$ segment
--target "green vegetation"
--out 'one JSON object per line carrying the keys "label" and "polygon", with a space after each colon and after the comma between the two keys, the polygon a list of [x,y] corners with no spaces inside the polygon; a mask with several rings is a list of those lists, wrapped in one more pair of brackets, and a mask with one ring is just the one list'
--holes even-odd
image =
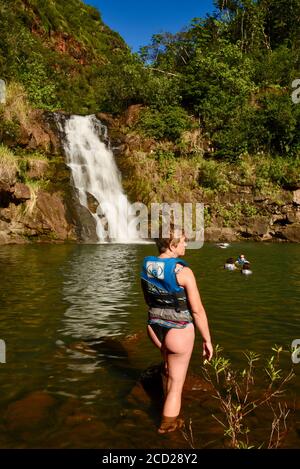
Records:
{"label": "green vegetation", "polygon": [[166,106],[158,109],[156,108],[149,108],[143,111],[139,120],[138,129],[142,130],[145,135],[157,139],[164,139],[174,141],[179,139],[184,131],[189,130],[192,126],[192,122],[187,113],[181,106]]}
{"label": "green vegetation", "polygon": [[[36,193],[39,189],[48,190],[54,185],[56,188],[60,188],[60,180],[53,180],[53,169],[62,162],[64,164],[62,157],[53,158],[49,159],[46,154],[34,151],[32,152],[17,150],[13,151],[5,145],[0,144],[0,180],[9,184],[13,184],[16,182],[20,182],[26,184],[32,192]],[[63,170],[60,177],[64,178]]]}
{"label": "green vegetation", "polygon": [[213,160],[202,160],[199,175],[199,182],[201,186],[214,192],[221,192],[223,193],[228,191],[230,187],[229,179],[228,178],[227,173],[229,169],[229,165],[226,163],[218,163]]}
{"label": "green vegetation", "polygon": [[[1,24],[0,35],[0,76],[8,82],[12,80],[23,84],[34,106],[48,110],[61,109],[71,112],[84,113],[100,111],[107,101],[107,96],[116,83],[111,82],[109,87],[107,81],[114,69],[120,78],[129,62],[136,62],[126,45],[119,35],[103,24],[99,13],[95,8],[86,5],[80,0],[71,0],[67,2],[60,0],[7,0],[0,3],[0,20]],[[120,92],[120,106],[124,105]],[[134,83],[130,83],[131,89],[135,87]],[[124,100],[128,96],[124,92]],[[134,88],[133,95],[137,93]],[[135,99],[131,94],[130,99]]]}
{"label": "green vegetation", "polygon": [[[238,192],[240,186],[248,186],[248,193],[277,200],[280,189],[294,190],[300,187],[300,146],[300,107],[291,102],[292,81],[300,76],[300,27],[295,18],[300,6],[299,0],[289,2],[270,0],[215,1],[216,11],[205,19],[195,19],[186,30],[177,34],[158,34],[153,37],[151,45],[143,48],[140,55],[149,74],[149,82],[145,81],[145,89],[155,76],[158,91],[155,103],[150,93],[146,93],[142,102],[145,106],[134,129],[160,142],[167,140],[175,142],[175,146],[165,146],[165,150],[159,150],[159,164],[149,161],[158,157],[149,154],[147,163],[152,169],[147,175],[144,187],[150,187],[146,200],[154,200],[160,196],[170,198],[180,195],[188,200],[198,197],[197,187],[202,190],[202,195],[213,198],[231,191]],[[223,218],[225,226],[232,226],[244,217],[254,217],[258,212],[253,202],[244,202],[232,204],[217,202],[214,213]],[[188,148],[184,135],[195,127],[200,128],[200,142],[196,148]],[[192,176],[183,181],[179,175],[183,166]],[[137,172],[143,182],[142,165],[136,160]],[[164,163],[160,162],[170,152],[175,156]],[[176,99],[170,100],[170,90],[176,93]],[[206,219],[211,220],[212,212],[206,214]]]}
{"label": "green vegetation", "polygon": [[[258,366],[261,360],[260,356],[252,352],[244,353],[246,360],[246,367],[242,370],[234,370],[229,360],[221,355],[222,349],[216,346],[215,355],[211,361],[206,363],[203,368],[204,374],[209,383],[213,385],[216,398],[220,406],[220,415],[212,415],[224,429],[224,434],[231,448],[247,449],[254,448],[277,448],[281,446],[288,431],[287,421],[290,411],[286,403],[281,400],[287,385],[295,376],[292,369],[285,373],[280,367],[280,359],[283,351],[282,347],[275,346],[272,348],[273,354],[267,361],[263,368],[264,376],[262,377]],[[265,441],[257,441],[255,435],[259,420],[259,415],[263,415],[262,424],[267,436]]]}
{"label": "green vegetation", "polygon": [[180,98],[179,104],[199,119],[201,127],[213,150],[210,154],[217,158],[235,160],[243,153],[256,154],[262,151],[266,154],[285,156],[294,156],[298,154],[300,139],[300,107],[293,104],[291,97],[292,91],[291,82],[300,76],[299,50],[300,36],[300,27],[296,20],[296,12],[300,7],[300,0],[293,0],[289,2],[274,0],[259,0],[225,1],[215,1],[216,12],[205,19],[195,19],[186,31],[173,35],[168,33],[155,35],[150,46],[143,48],[142,56],[150,68],[165,73],[169,81],[174,83]]}
{"label": "green vegetation", "polygon": [[214,203],[214,206],[213,206],[216,216],[220,218],[224,227],[233,227],[241,223],[248,218],[255,217],[258,213],[257,207],[248,203],[243,201],[244,202],[237,202],[233,204],[229,204],[225,205],[219,202]]}

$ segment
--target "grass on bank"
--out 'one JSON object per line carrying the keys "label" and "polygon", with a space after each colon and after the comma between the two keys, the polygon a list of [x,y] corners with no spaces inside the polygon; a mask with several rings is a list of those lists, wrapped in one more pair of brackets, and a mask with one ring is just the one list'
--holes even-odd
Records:
{"label": "grass on bank", "polygon": [[17,120],[21,125],[26,126],[29,116],[31,108],[28,102],[27,95],[25,90],[23,86],[16,82],[12,81],[8,83],[6,90],[6,104],[1,106],[1,114],[4,121],[12,121]]}
{"label": "grass on bank", "polygon": [[[241,188],[246,188],[254,196],[261,196],[278,200],[281,190],[295,190],[300,187],[300,155],[292,158],[274,157],[264,154],[253,155],[244,154],[234,163],[216,160],[212,158],[204,158],[202,153],[193,153],[189,155],[177,156],[176,147],[170,148],[159,145],[150,153],[139,151],[134,151],[129,154],[122,163],[126,173],[124,182],[125,188],[133,200],[138,200],[148,204],[161,201],[171,202],[175,201],[182,202],[197,201],[209,195],[213,199],[229,192],[240,192]],[[256,214],[253,207],[243,206],[240,210],[249,216]]]}
{"label": "grass on bank", "polygon": [[0,105],[0,139],[5,142],[9,142],[9,146],[15,146],[18,139],[24,129],[29,135],[36,124],[33,117],[32,108],[29,103],[27,94],[23,85],[13,81],[12,81],[7,84],[6,91],[6,100],[5,104]]}
{"label": "grass on bank", "polygon": [[[264,448],[278,448],[282,446],[289,430],[289,415],[291,410],[283,399],[288,386],[295,375],[292,367],[289,371],[284,371],[281,367],[283,348],[278,346],[272,347],[273,355],[262,365],[260,356],[252,352],[245,352],[246,365],[244,369],[240,370],[233,369],[231,362],[222,355],[222,349],[217,345],[215,355],[211,361],[205,363],[203,369],[205,378],[214,387],[214,397],[219,404],[220,414],[211,416],[223,427],[225,437],[229,447],[239,449]],[[266,435],[264,441],[258,441],[256,436],[257,424],[253,425],[253,417],[259,413],[263,412],[264,418],[262,424]],[[263,382],[263,386],[258,385]]]}
{"label": "grass on bank", "polygon": [[30,169],[32,163],[42,162],[47,169],[48,165],[48,160],[46,156],[40,152],[36,152],[28,154],[22,154],[20,156],[4,145],[0,143],[0,181],[11,185],[17,182],[21,182],[27,185],[31,189],[36,192],[39,189],[47,189],[49,181],[47,177],[47,170],[37,178],[30,178],[27,173]]}

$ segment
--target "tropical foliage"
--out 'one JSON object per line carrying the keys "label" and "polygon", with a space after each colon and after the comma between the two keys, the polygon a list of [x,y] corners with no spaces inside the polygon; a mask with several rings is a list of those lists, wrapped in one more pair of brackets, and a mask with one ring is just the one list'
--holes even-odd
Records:
{"label": "tropical foliage", "polygon": [[210,152],[206,156],[234,161],[243,154],[264,154],[284,157],[297,155],[300,147],[300,107],[293,103],[291,98],[293,80],[300,77],[300,0],[215,0],[215,11],[205,18],[197,18],[183,31],[177,34],[154,34],[151,44],[142,48],[139,54],[132,54],[120,36],[104,24],[98,11],[79,0],[0,0],[0,76],[8,81],[14,80],[23,84],[31,102],[35,107],[53,110],[59,109],[75,113],[92,113],[102,111],[119,114],[132,104],[145,105],[136,129],[156,139],[179,141],[183,133],[197,123],[210,147]]}

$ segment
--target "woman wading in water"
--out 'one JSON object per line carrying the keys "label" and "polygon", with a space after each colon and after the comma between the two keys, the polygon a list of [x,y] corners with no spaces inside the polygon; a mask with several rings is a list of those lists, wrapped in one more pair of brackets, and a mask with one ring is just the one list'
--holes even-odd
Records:
{"label": "woman wading in water", "polygon": [[203,339],[203,357],[208,360],[212,359],[213,351],[207,318],[199,293],[194,274],[184,261],[178,258],[185,254],[185,236],[177,237],[172,225],[169,239],[157,239],[156,243],[159,250],[159,256],[149,256],[144,258],[141,277],[142,286],[146,302],[149,306],[148,327],[148,334],[154,345],[160,349],[164,359],[167,379],[166,392],[161,423],[158,433],[170,432],[182,427],[184,422],[179,416],[180,412],[182,391],[194,345],[195,334],[194,323],[201,334]]}

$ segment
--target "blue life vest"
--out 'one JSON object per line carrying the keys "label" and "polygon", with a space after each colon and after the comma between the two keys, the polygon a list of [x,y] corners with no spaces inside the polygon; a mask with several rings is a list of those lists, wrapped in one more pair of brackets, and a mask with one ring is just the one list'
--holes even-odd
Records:
{"label": "blue life vest", "polygon": [[243,266],[245,263],[249,263],[246,258],[243,259],[239,257],[238,258],[236,262],[237,263],[241,266]]}
{"label": "blue life vest", "polygon": [[141,275],[141,282],[145,300],[149,307],[154,308],[173,309],[176,311],[185,311],[190,309],[186,295],[185,289],[178,284],[175,271],[176,264],[187,266],[186,262],[177,258],[159,258],[155,256],[148,256],[144,258]]}

